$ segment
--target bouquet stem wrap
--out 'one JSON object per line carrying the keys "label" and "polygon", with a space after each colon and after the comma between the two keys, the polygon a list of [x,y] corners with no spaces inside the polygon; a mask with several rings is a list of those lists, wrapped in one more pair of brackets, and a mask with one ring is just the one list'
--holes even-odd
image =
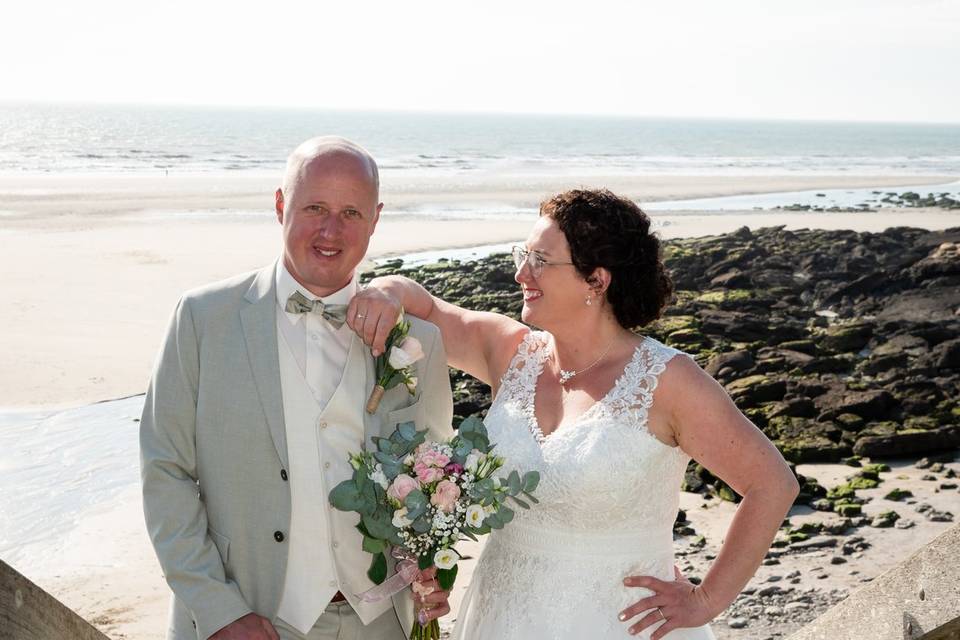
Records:
{"label": "bouquet stem wrap", "polygon": [[398,549],[394,549],[392,554],[398,561],[395,574],[382,583],[356,595],[363,602],[371,603],[381,601],[398,593],[410,585],[415,579],[418,573],[417,562],[404,554]]}

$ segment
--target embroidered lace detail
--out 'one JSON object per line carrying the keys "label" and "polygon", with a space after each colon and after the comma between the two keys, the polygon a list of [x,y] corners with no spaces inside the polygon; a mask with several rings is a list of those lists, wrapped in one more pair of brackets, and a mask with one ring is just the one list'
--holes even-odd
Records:
{"label": "embroidered lace detail", "polygon": [[[622,577],[639,574],[652,575],[664,580],[673,580],[672,527],[678,509],[680,487],[689,457],[679,449],[665,445],[647,430],[647,420],[657,382],[671,358],[680,353],[646,337],[608,395],[573,423],[564,426],[544,438],[536,423],[533,404],[537,380],[550,353],[551,338],[543,332],[532,332],[526,336],[503,379],[485,423],[499,454],[506,458],[504,474],[515,468],[540,471],[541,481],[536,494],[541,503],[528,510],[517,509],[513,523],[491,534],[461,608],[453,638],[457,640],[507,639],[648,638],[656,627],[633,637],[626,632],[629,626],[616,620],[619,611],[650,593],[644,589],[623,587]],[[708,627],[675,630],[665,637],[670,640],[709,640],[715,637]]]}
{"label": "embroidered lace detail", "polygon": [[525,336],[501,381],[497,398],[493,404],[500,402],[518,404],[527,418],[526,422],[533,437],[540,443],[545,439],[536,421],[533,397],[537,379],[541,376],[546,361],[550,354],[546,333],[531,331]]}

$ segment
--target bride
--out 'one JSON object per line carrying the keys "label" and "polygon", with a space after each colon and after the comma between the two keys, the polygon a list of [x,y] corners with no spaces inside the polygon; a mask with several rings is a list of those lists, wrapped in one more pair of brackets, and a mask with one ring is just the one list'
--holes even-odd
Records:
{"label": "bride", "polygon": [[[524,247],[514,247],[515,277],[523,292],[522,321],[542,329],[536,332],[504,315],[462,309],[432,296],[411,280],[397,276],[376,279],[349,304],[347,321],[378,354],[401,309],[439,326],[450,364],[491,385],[493,400],[485,421],[491,439],[514,467],[540,471],[539,505],[517,512],[514,522],[490,535],[460,610],[453,637],[460,640],[636,637],[673,640],[707,640],[715,637],[707,624],[730,604],[756,571],[799,489],[796,480],[772,443],[738,411],[724,390],[683,353],[630,331],[658,318],[673,291],[647,216],[632,202],[606,191],[572,190],[546,201]],[[685,580],[673,566],[672,535],[683,474],[692,457],[743,496],[719,554],[699,586]],[[441,593],[421,597],[422,618],[436,617],[447,612]]]}

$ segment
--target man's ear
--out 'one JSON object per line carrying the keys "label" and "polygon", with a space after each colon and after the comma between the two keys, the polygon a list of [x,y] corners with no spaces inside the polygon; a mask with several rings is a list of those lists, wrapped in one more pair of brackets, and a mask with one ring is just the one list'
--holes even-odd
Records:
{"label": "man's ear", "polygon": [[275,193],[275,208],[276,214],[278,221],[281,225],[283,224],[284,202],[284,198],[283,193],[281,188],[278,188]]}

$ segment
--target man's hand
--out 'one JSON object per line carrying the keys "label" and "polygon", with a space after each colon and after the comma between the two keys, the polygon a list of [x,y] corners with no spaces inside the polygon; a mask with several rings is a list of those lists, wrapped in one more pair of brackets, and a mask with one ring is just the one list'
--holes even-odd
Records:
{"label": "man's hand", "polygon": [[426,625],[429,621],[443,616],[450,612],[449,600],[450,592],[441,590],[436,577],[436,567],[431,568],[421,572],[418,578],[411,584],[414,595],[414,600],[418,620],[421,625]]}
{"label": "man's hand", "polygon": [[279,635],[269,620],[254,613],[249,613],[224,627],[211,636],[208,640],[280,640]]}

